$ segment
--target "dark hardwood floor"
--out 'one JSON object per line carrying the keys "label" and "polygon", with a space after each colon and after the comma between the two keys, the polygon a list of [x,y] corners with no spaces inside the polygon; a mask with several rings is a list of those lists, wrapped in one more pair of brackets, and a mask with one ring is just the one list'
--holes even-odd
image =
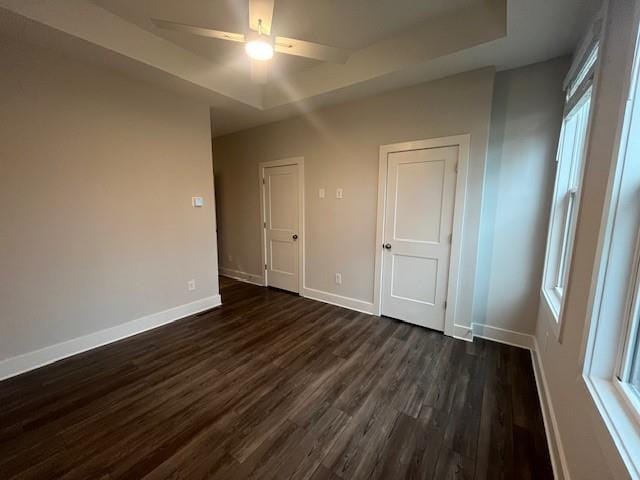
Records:
{"label": "dark hardwood floor", "polygon": [[451,479],[540,479],[553,478],[529,353],[524,350],[480,340],[471,343],[455,340],[429,330],[222,278],[223,306],[0,383],[0,477],[103,479],[130,478],[302,479]]}

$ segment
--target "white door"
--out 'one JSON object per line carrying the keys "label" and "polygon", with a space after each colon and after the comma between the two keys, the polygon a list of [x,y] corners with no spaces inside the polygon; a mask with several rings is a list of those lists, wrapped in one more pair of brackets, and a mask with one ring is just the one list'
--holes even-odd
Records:
{"label": "white door", "polygon": [[382,310],[384,315],[444,332],[447,289],[451,248],[456,178],[456,166],[458,159],[458,146],[392,152],[388,156],[385,217],[383,249]]}
{"label": "white door", "polygon": [[264,189],[264,223],[266,246],[266,259],[265,272],[267,285],[298,293],[299,265],[299,222],[298,165],[292,165],[281,166],[267,167],[263,169]]}

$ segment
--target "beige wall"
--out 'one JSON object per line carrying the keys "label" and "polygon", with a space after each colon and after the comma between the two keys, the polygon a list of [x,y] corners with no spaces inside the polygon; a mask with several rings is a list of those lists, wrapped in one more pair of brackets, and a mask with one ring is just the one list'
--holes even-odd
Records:
{"label": "beige wall", "polygon": [[[71,60],[44,49],[1,38],[0,43],[0,280],[0,359],[16,356],[218,293],[209,107],[100,68]],[[191,208],[191,196],[205,196],[205,208]],[[198,283],[195,292],[188,292],[186,282],[193,278]]]}
{"label": "beige wall", "polygon": [[569,65],[569,59],[565,57],[498,73],[496,77],[493,101],[480,240],[474,322],[528,334],[534,334],[544,258],[550,201],[552,194],[555,168],[555,159],[564,103],[563,80]]}
{"label": "beige wall", "polygon": [[596,266],[594,259],[597,253],[597,246],[610,166],[614,156],[618,123],[625,99],[623,76],[633,48],[632,26],[634,19],[633,10],[638,8],[638,3],[622,0],[610,0],[605,39],[601,45],[601,60],[592,103],[593,117],[588,146],[575,242],[569,277],[561,343],[557,341],[549,323],[553,321],[546,301],[541,299],[536,336],[539,347],[538,354],[542,362],[561,441],[561,446],[570,478],[577,480],[600,480],[616,478],[630,478],[599,413],[582,379],[582,352],[590,321],[588,317],[592,275]]}
{"label": "beige wall", "polygon": [[[462,265],[459,318],[468,325],[471,315],[482,191],[494,74],[494,69],[487,68],[327,108],[283,121],[220,137],[214,140],[214,161],[216,176],[221,267],[262,276],[258,173],[258,162],[302,155],[305,159],[306,219],[306,287],[368,302],[373,300],[374,270],[379,146],[384,144],[471,133],[471,150]],[[339,187],[344,189],[344,199],[336,200],[334,190]],[[327,189],[327,199],[318,199],[318,188]],[[334,285],[335,272],[342,273],[342,285]]]}

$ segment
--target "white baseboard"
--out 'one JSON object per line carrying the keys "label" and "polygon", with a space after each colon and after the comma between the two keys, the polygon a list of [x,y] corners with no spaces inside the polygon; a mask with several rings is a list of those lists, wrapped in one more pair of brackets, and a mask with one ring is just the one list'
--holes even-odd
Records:
{"label": "white baseboard", "polygon": [[109,328],[17,356],[0,361],[0,380],[8,378],[46,365],[76,354],[164,325],[174,321],[212,308],[221,305],[221,298],[218,294],[149,315]]}
{"label": "white baseboard", "polygon": [[531,356],[536,384],[543,417],[548,446],[555,478],[557,480],[571,480],[566,458],[558,427],[557,420],[551,399],[544,369],[539,353],[537,341],[534,336],[533,341],[534,347],[531,352]]}
{"label": "white baseboard", "polygon": [[[300,295],[304,297],[361,312],[371,314],[377,314],[373,303],[360,300],[310,288],[304,287]],[[258,275],[226,268],[220,268],[220,275],[244,282],[260,286],[264,286],[264,278]]]}
{"label": "white baseboard", "polygon": [[373,303],[365,301],[318,290],[305,287],[303,289],[302,296],[308,298],[353,310],[373,315],[377,314]]}
{"label": "white baseboard", "polygon": [[264,286],[264,279],[262,276],[245,272],[227,268],[220,268],[220,275],[231,278],[248,283],[255,284],[255,285]]}
{"label": "white baseboard", "polygon": [[530,350],[534,350],[534,336],[532,335],[492,326],[484,324],[474,323],[472,325],[473,335],[485,339],[513,346],[524,348]]}
{"label": "white baseboard", "polygon": [[473,333],[472,329],[464,325],[454,324],[453,335],[454,338],[470,342],[474,341],[473,340]]}

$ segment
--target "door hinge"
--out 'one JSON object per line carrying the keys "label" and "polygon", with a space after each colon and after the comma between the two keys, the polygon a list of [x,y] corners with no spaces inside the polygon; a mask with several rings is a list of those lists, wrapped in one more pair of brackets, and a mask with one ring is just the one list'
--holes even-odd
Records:
{"label": "door hinge", "polygon": [[457,162],[456,161],[455,168],[455,173],[458,173],[458,167],[459,163]]}
{"label": "door hinge", "polygon": [[449,244],[452,244],[452,234],[453,233],[449,234],[448,240]]}
{"label": "door hinge", "polygon": [[263,228],[267,229],[266,228],[267,226],[266,222],[263,222]]}
{"label": "door hinge", "polygon": [[267,264],[265,264],[264,267],[265,270],[267,270]]}
{"label": "door hinge", "polygon": [[265,178],[262,178],[262,184],[265,185]]}
{"label": "door hinge", "polygon": [[447,301],[444,301],[443,306],[443,307],[446,311],[447,305]]}

